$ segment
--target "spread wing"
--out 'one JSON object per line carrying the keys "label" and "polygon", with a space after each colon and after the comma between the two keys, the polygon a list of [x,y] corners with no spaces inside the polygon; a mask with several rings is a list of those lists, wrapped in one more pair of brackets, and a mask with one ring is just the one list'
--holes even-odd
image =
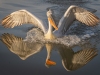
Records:
{"label": "spread wing", "polygon": [[14,12],[13,12],[7,16],[2,20],[2,26],[4,26],[6,28],[12,28],[16,26],[19,26],[23,24],[28,24],[26,23],[32,24],[42,29],[45,34],[47,28],[47,24],[39,19],[37,17],[26,10],[19,10]]}
{"label": "spread wing", "polygon": [[37,53],[42,49],[43,45],[44,44],[36,43],[30,43],[23,41],[23,39],[19,37],[12,35],[13,34],[4,33],[1,37],[1,41],[7,46],[10,51],[17,55],[23,60],[24,60],[30,56],[36,54]]}
{"label": "spread wing", "polygon": [[90,12],[84,9],[79,7],[76,7],[72,9],[74,13],[74,11],[75,11],[74,15],[75,14],[76,21],[77,20],[89,26],[96,26],[100,21],[100,20],[97,16]]}
{"label": "spread wing", "polygon": [[64,35],[69,28],[72,23],[76,20],[77,20],[89,26],[96,26],[100,21],[100,20],[97,16],[83,8],[73,5],[69,7],[63,16],[60,20],[58,26],[59,30],[58,28],[58,32],[56,29],[54,32],[55,35],[58,35],[58,37]]}

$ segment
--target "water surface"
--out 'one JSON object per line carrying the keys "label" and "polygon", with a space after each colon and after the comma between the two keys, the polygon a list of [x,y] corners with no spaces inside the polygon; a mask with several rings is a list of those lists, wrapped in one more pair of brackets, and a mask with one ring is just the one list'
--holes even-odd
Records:
{"label": "water surface", "polygon": [[[0,65],[0,74],[3,75],[11,74],[16,75],[38,75],[42,74],[47,75],[62,75],[60,74],[67,75],[99,75],[100,73],[100,69],[99,65],[100,62],[99,57],[100,57],[99,53],[100,48],[99,39],[99,34],[90,38],[90,39],[91,40],[87,39],[86,40],[69,47],[63,45],[55,44],[51,44],[53,43],[49,44],[54,47],[52,47],[51,56],[51,60],[55,61],[56,63],[56,65],[55,66],[51,66],[48,68],[45,64],[47,53],[46,44],[40,43],[29,43],[25,46],[23,46],[22,41],[20,42],[14,43],[12,48],[9,48],[9,46],[12,46],[10,41],[10,44],[6,39],[10,39],[13,40],[11,37],[11,36],[16,37],[21,39],[21,38],[25,39],[27,35],[28,29],[29,29],[33,26],[31,25],[23,25],[23,26],[12,28],[14,29],[6,29],[1,26],[0,27],[0,36],[4,35],[3,39],[9,43],[8,45],[6,44],[2,41],[0,41],[0,60],[1,58]],[[17,10],[24,9],[28,10],[29,11],[41,19],[45,20],[45,22],[47,18],[45,12],[46,14],[46,8],[51,7],[57,6],[61,6],[66,5],[65,2],[60,4],[60,0],[58,2],[55,0],[55,2],[51,2],[54,0],[17,0],[0,0],[0,19],[1,19],[12,12]],[[74,72],[71,68],[70,71],[65,68],[62,63],[62,60],[64,60],[68,61],[66,64],[70,62],[72,55],[71,57],[71,53],[74,53],[83,50],[92,50],[93,48],[94,53],[92,54],[96,55],[90,60],[92,61],[87,62],[86,65],[84,65],[74,70]],[[81,4],[80,3],[77,5],[86,6],[97,10],[97,12],[95,13],[99,18],[100,16],[100,1],[98,0],[90,0],[92,1]],[[75,31],[71,32],[69,30],[69,34],[72,35],[79,35],[79,33],[73,32]],[[98,26],[93,30],[93,28],[89,28],[91,29],[91,31],[95,31],[97,29],[99,30],[100,27]],[[86,29],[86,27],[84,25],[79,28],[84,28]],[[97,54],[95,54],[95,50],[98,50]],[[10,33],[6,35],[3,34],[6,33]],[[70,57],[67,56],[69,54]],[[87,32],[86,32],[87,34],[89,33]],[[83,34],[85,35],[84,32]],[[15,40],[12,42],[13,43]],[[75,29],[77,29],[76,27]],[[14,46],[15,44],[15,48]],[[63,56],[64,54],[65,56]],[[72,28],[73,30],[73,27]],[[88,29],[87,30],[88,32]],[[26,49],[23,49],[24,48]],[[70,64],[69,65],[70,67]]]}

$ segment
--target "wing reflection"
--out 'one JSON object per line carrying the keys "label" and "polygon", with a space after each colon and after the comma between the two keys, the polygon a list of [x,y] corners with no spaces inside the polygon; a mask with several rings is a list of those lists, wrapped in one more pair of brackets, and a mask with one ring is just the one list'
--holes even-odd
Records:
{"label": "wing reflection", "polygon": [[37,53],[41,51],[44,45],[45,47],[46,45],[47,55],[45,63],[45,66],[48,67],[56,65],[56,62],[55,62],[50,59],[52,50],[56,48],[56,50],[57,48],[62,58],[62,64],[64,68],[68,71],[73,71],[78,69],[84,66],[85,65],[97,55],[97,51],[96,48],[87,48],[85,49],[85,47],[83,47],[84,49],[80,50],[76,52],[74,52],[72,48],[74,47],[69,47],[62,45],[60,45],[49,43],[46,44],[44,43],[45,44],[36,42],[31,43],[33,42],[29,43],[28,41],[22,41],[24,40],[20,37],[15,36],[11,34],[6,33],[2,34],[1,39],[1,41],[7,46],[10,51],[17,55],[23,60],[27,59],[28,57]]}
{"label": "wing reflection", "polygon": [[97,55],[97,50],[94,48],[92,48],[80,50],[76,52],[73,51],[72,48],[65,47],[61,47],[59,51],[60,54],[62,58],[62,64],[64,68],[68,71],[73,71],[78,69],[85,65]]}
{"label": "wing reflection", "polygon": [[23,38],[12,35],[13,34],[4,33],[3,35],[2,33],[1,40],[6,46],[7,46],[9,50],[17,55],[23,60],[27,59],[28,57],[39,52],[42,48],[44,45],[40,43],[37,43],[33,42],[35,43],[30,43],[26,41],[23,41]]}
{"label": "wing reflection", "polygon": [[[27,59],[28,57],[37,53],[40,52],[40,49],[41,51],[44,45],[43,43],[40,43],[36,42],[30,43],[27,41],[23,41],[23,38],[12,35],[13,34],[4,33],[3,35],[2,33],[1,40],[6,46],[7,46],[10,51],[17,55],[23,60]],[[50,59],[51,56],[52,46],[53,48],[52,44],[45,44],[46,47],[47,53],[47,55],[45,63],[46,67],[48,67],[56,65],[56,62],[55,62]]]}

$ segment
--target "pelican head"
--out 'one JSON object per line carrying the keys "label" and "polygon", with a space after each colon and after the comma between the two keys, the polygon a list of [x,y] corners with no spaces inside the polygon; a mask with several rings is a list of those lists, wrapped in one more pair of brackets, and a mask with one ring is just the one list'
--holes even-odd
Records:
{"label": "pelican head", "polygon": [[56,24],[52,15],[53,15],[53,11],[49,8],[47,9],[47,13],[48,21],[50,22],[50,26],[51,24],[57,31],[58,29],[58,28]]}
{"label": "pelican head", "polygon": [[48,8],[47,11],[47,17],[50,17],[53,13],[52,9]]}

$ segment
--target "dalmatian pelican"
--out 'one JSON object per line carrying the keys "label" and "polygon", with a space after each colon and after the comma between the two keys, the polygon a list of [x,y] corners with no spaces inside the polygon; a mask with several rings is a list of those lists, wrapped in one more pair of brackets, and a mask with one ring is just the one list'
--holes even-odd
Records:
{"label": "dalmatian pelican", "polygon": [[[68,29],[72,24],[75,20],[77,20],[89,26],[94,26],[98,25],[98,24],[100,21],[100,20],[97,16],[85,9],[81,7],[75,5],[71,5],[66,11],[62,17],[59,21],[58,25],[55,23],[53,15],[53,11],[50,9],[48,9],[47,14],[48,24],[46,24],[46,22],[41,20],[34,15],[29,12],[26,10],[24,10],[24,9],[13,12],[7,16],[2,20],[2,26],[4,26],[6,28],[12,28],[16,26],[19,26],[23,24],[28,24],[26,23],[32,24],[38,27],[43,31],[45,39],[55,39],[59,37],[63,37],[67,31]],[[54,26],[55,30],[52,29]]]}

